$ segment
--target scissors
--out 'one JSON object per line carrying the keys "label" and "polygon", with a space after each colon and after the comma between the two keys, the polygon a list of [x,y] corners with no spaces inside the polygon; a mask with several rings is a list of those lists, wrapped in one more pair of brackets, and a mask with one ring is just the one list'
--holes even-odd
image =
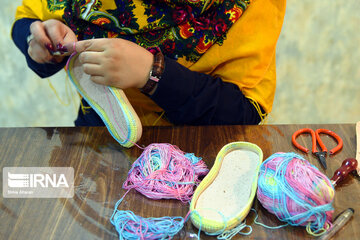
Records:
{"label": "scissors", "polygon": [[[302,146],[298,143],[296,141],[297,136],[301,135],[303,133],[310,133],[312,137],[312,153],[317,157],[324,168],[325,169],[327,169],[326,159],[326,155],[328,151],[326,147],[323,143],[321,139],[319,134],[322,133],[326,134],[333,137],[337,142],[337,146],[332,149],[329,151],[329,155],[335,153],[340,150],[343,146],[343,140],[335,133],[327,129],[318,129],[315,131],[309,128],[304,128],[295,132],[292,136],[292,142],[295,147],[306,153],[310,150]],[[317,142],[320,146],[322,151],[317,151]]]}

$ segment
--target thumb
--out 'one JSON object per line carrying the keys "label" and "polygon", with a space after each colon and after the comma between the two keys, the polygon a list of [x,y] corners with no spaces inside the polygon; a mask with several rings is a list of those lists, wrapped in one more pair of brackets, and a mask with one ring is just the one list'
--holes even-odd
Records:
{"label": "thumb", "polygon": [[102,48],[100,43],[101,39],[92,39],[90,40],[85,40],[69,43],[64,44],[70,53],[76,52],[79,53],[86,51],[94,51],[96,52],[103,51],[103,48]]}
{"label": "thumb", "polygon": [[64,43],[64,45],[63,46],[67,49],[69,54],[71,54],[75,52],[76,52],[76,47],[78,46],[75,46],[79,43],[76,41],[71,41],[73,42]]}

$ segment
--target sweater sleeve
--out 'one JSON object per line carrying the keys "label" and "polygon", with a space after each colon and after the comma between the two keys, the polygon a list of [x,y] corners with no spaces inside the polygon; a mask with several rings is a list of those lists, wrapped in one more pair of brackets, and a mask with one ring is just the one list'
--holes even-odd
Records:
{"label": "sweater sleeve", "polygon": [[66,57],[61,63],[51,64],[45,63],[47,64],[40,64],[31,59],[28,53],[28,44],[26,39],[30,34],[30,27],[31,23],[39,20],[37,19],[23,18],[16,21],[13,26],[12,31],[12,38],[15,44],[24,55],[28,66],[31,69],[40,77],[45,78],[50,76],[56,73],[64,67],[66,63],[67,59]]}
{"label": "sweater sleeve", "polygon": [[223,82],[221,78],[212,76],[202,73],[192,71],[173,60],[169,58],[165,57],[165,69],[163,73],[162,78],[159,82],[156,90],[151,97],[159,106],[163,108],[168,119],[172,122],[176,124],[207,125],[230,124],[258,124],[260,121],[260,116],[250,101],[243,95],[238,86],[232,83]]}

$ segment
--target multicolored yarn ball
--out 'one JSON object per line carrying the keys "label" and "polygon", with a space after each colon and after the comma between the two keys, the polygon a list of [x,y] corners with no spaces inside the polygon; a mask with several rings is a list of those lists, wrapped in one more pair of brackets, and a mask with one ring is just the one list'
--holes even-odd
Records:
{"label": "multicolored yarn ball", "polygon": [[119,234],[119,239],[163,239],[168,238],[170,239],[182,229],[188,217],[189,212],[185,218],[164,216],[159,218],[145,218],[135,215],[132,211],[118,210],[119,206],[129,191],[133,188],[149,198],[154,199],[178,199],[184,202],[189,201],[193,195],[194,187],[200,182],[199,177],[207,174],[209,170],[204,162],[199,158],[190,153],[185,153],[176,146],[169,144],[152,144],[145,148],[142,154],[133,164],[122,187],[128,190],[120,200],[116,203],[115,208],[110,220]]}
{"label": "multicolored yarn ball", "polygon": [[185,153],[176,146],[169,144],[162,143],[160,144],[156,143],[146,147],[140,157],[134,162],[126,180],[123,185],[123,188],[128,189],[134,189],[151,199],[177,199],[185,202],[190,201],[194,191],[194,187],[200,182],[199,177],[207,174],[209,170],[204,162],[199,158],[190,153]]}
{"label": "multicolored yarn ball", "polygon": [[323,234],[331,225],[333,210],[332,204],[335,192],[330,180],[313,165],[299,155],[292,153],[276,153],[271,156],[262,163],[259,175],[257,196],[262,205],[270,212],[276,215],[278,219],[294,226],[305,226],[308,233],[315,236]]}

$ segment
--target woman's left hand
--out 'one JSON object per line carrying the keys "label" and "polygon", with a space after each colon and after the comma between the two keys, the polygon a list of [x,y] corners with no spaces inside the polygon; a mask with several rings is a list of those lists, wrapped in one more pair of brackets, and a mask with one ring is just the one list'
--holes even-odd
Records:
{"label": "woman's left hand", "polygon": [[[101,39],[95,39],[76,42],[75,49],[79,54],[79,60],[83,67],[84,72],[91,75],[91,80],[99,84],[116,87],[122,89],[133,87],[142,88],[146,83],[149,78],[149,73],[153,64],[153,57],[152,53],[132,42],[121,39],[110,39],[105,38]],[[68,49],[73,49],[73,45],[69,44]]]}

